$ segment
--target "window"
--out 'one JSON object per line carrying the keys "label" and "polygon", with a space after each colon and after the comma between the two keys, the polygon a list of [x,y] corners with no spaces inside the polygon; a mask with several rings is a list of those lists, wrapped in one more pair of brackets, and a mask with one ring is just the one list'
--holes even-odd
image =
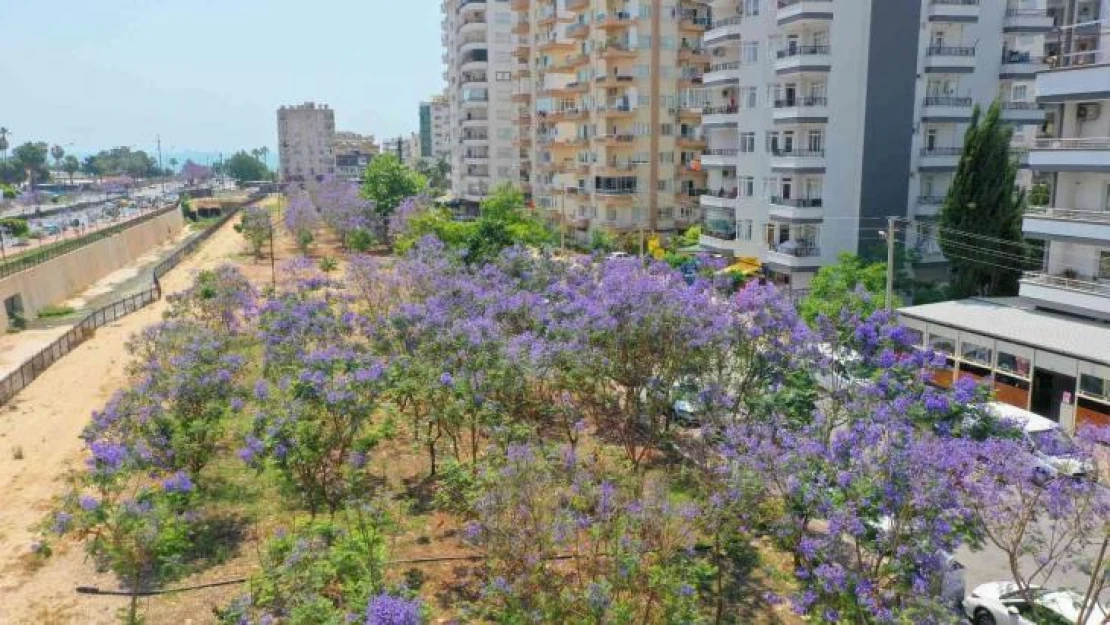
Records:
{"label": "window", "polygon": [[657,191],[664,192],[668,190],[670,180],[657,180]]}
{"label": "window", "polygon": [[990,348],[970,342],[964,341],[961,346],[961,355],[964,360],[975,363],[981,364],[987,366],[991,366],[992,362],[992,351]]}
{"label": "window", "polygon": [[509,72],[500,71],[495,73],[495,80],[499,82],[504,82],[512,80],[512,74],[513,73]]}
{"label": "window", "polygon": [[754,178],[750,176],[743,176],[738,178],[739,196],[742,197],[752,197],[754,194]]}
{"label": "window", "polygon": [[738,240],[749,241],[752,239],[753,231],[753,220],[749,219],[742,219],[737,221],[737,236]]}
{"label": "window", "polygon": [[997,369],[1013,374],[1019,377],[1029,379],[1031,371],[1031,363],[1029,359],[1021,356],[1015,355],[1000,351],[998,355]]}
{"label": "window", "polygon": [[808,150],[812,152],[821,152],[824,150],[823,141],[823,132],[819,130],[810,130],[808,134]]}
{"label": "window", "polygon": [[1018,102],[1023,102],[1027,100],[1027,85],[1023,84],[1016,84],[1012,86],[1011,93],[1011,101]]}
{"label": "window", "polygon": [[740,91],[741,96],[740,101],[742,107],[753,109],[757,106],[758,91],[756,87],[742,87]]}
{"label": "window", "polygon": [[929,344],[930,348],[938,352],[950,355],[954,354],[955,350],[955,339],[945,336],[931,333],[930,335]]}
{"label": "window", "polygon": [[755,150],[755,132],[740,132],[739,151],[742,153],[753,153]]}
{"label": "window", "polygon": [[758,62],[759,41],[749,41],[742,44],[742,56],[741,61],[745,64],[753,64]]}
{"label": "window", "polygon": [[1084,395],[1096,398],[1110,398],[1110,382],[1099,377],[1086,374],[1081,374],[1080,379],[1079,392]]}
{"label": "window", "polygon": [[663,164],[674,164],[674,152],[659,152],[659,162]]}
{"label": "window", "polygon": [[674,125],[669,123],[664,123],[660,125],[660,132],[662,136],[672,136],[674,133]]}
{"label": "window", "polygon": [[765,137],[765,150],[770,153],[774,153],[778,152],[778,131],[767,131]]}
{"label": "window", "polygon": [[743,13],[750,16],[759,15],[759,8],[760,0],[744,0],[744,9]]}
{"label": "window", "polygon": [[1110,251],[1102,250],[1100,252],[1099,261],[1098,278],[1101,280],[1110,279]]}

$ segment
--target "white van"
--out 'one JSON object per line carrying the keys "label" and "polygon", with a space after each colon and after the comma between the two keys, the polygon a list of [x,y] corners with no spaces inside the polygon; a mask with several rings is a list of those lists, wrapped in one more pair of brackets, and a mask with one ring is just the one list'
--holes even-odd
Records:
{"label": "white van", "polygon": [[997,419],[1010,422],[1022,430],[1025,443],[1035,461],[1035,470],[1040,477],[1070,476],[1075,477],[1083,477],[1093,474],[1093,461],[1083,453],[1069,436],[1061,430],[1058,423],[1024,409],[1000,402],[989,402],[986,407],[989,413]]}

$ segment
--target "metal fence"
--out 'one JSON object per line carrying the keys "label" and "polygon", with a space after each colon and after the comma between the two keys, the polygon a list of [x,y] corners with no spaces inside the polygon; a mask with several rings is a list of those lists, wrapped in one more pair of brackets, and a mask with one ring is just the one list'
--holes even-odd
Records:
{"label": "metal fence", "polygon": [[179,210],[175,204],[97,231],[82,237],[48,245],[39,250],[29,251],[14,259],[0,264],[0,279],[26,270],[60,256],[113,236],[121,232],[174,210]]}
{"label": "metal fence", "polygon": [[[157,265],[153,271],[153,284],[149,289],[114,302],[90,313],[66,333],[41,350],[15,370],[0,380],[0,405],[4,404],[38,377],[54,363],[94,336],[96,330],[157,301],[162,296],[161,277],[176,266],[187,256],[193,252],[236,214],[239,208],[231,208],[225,215]],[[266,194],[254,193],[248,200],[248,204],[260,199]],[[126,226],[136,225],[141,220],[131,220]],[[167,211],[161,211],[144,217],[147,219]]]}

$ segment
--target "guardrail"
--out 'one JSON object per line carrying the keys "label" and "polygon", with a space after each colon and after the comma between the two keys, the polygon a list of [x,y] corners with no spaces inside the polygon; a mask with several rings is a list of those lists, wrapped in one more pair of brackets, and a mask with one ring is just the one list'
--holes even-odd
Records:
{"label": "guardrail", "polygon": [[7,277],[26,270],[60,256],[113,236],[134,226],[145,222],[174,210],[178,210],[177,205],[172,205],[123,222],[119,223],[78,238],[48,245],[40,249],[23,253],[17,258],[0,264],[0,279]]}
{"label": "guardrail", "polygon": [[1033,148],[1047,150],[1103,150],[1110,149],[1110,137],[1088,137],[1084,138],[1039,138],[1034,141]]}
{"label": "guardrail", "polygon": [[1021,282],[1055,287],[1077,292],[1092,294],[1106,297],[1110,297],[1110,284],[1069,278],[1036,272],[1027,272],[1022,275]]}
{"label": "guardrail", "polygon": [[1110,223],[1110,211],[1096,211],[1056,208],[1049,207],[1028,207],[1024,213],[1028,216],[1040,217],[1076,221],[1106,223]]}
{"label": "guardrail", "polygon": [[[176,266],[231,219],[238,211],[238,207],[233,207],[217,221],[157,265],[153,271],[153,284],[149,289],[116,301],[91,312],[66,333],[52,342],[22,364],[19,368],[0,379],[0,405],[6,404],[10,399],[36,379],[53,364],[95,335],[95,330],[143,308],[160,299],[162,295],[161,277]],[[257,192],[248,197],[248,204],[259,200],[266,194]],[[133,220],[127,224],[134,224],[138,220]]]}

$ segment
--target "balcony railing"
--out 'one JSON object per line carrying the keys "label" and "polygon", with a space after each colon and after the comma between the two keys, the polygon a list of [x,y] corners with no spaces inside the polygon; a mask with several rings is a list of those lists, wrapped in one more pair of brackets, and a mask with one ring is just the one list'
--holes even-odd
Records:
{"label": "balcony railing", "polygon": [[1045,17],[1049,14],[1046,9],[1027,9],[1007,8],[1005,14],[1005,16],[1009,18],[1024,17]]}
{"label": "balcony railing", "polygon": [[922,147],[920,151],[921,156],[957,156],[961,155],[963,151],[963,147]]}
{"label": "balcony railing", "polygon": [[1008,110],[1037,110],[1041,108],[1041,105],[1035,102],[1006,101],[1001,104],[1001,108]]}
{"label": "balcony railing", "polygon": [[940,205],[944,203],[947,196],[926,195],[924,196],[918,196],[917,200],[918,204],[925,205]]}
{"label": "balcony railing", "polygon": [[1040,150],[1110,150],[1110,137],[1088,137],[1086,138],[1040,138],[1035,140],[1032,148]]}
{"label": "balcony railing", "polygon": [[808,244],[795,244],[791,245],[792,241],[788,241],[773,248],[775,252],[786,255],[800,258],[817,257],[821,255],[821,251],[819,246]]}
{"label": "balcony railing", "polygon": [[719,63],[711,65],[709,71],[712,72],[732,70],[739,69],[741,63],[737,61],[735,62],[731,62]]}
{"label": "balcony railing", "polygon": [[823,207],[823,198],[785,198],[772,196],[769,202],[775,205],[792,207],[797,208],[819,208]]}
{"label": "balcony railing", "polygon": [[1106,297],[1110,297],[1110,284],[1099,282],[1055,276],[1045,273],[1033,272],[1035,273],[1023,273],[1022,282],[1063,289]]}
{"label": "balcony railing", "polygon": [[827,97],[819,97],[811,96],[809,97],[798,97],[779,100],[775,100],[774,104],[774,108],[814,107],[820,107],[827,106]]}
{"label": "balcony railing", "polygon": [[777,59],[783,59],[797,56],[812,55],[826,55],[830,54],[830,46],[826,45],[800,45],[780,50],[777,53]]}
{"label": "balcony railing", "polygon": [[746,16],[739,15],[726,18],[718,19],[713,22],[713,28],[720,28],[732,25],[741,24],[744,20],[749,18]]}
{"label": "balcony railing", "polygon": [[703,155],[716,156],[734,156],[739,154],[739,150],[734,148],[730,149],[717,148],[713,149],[708,149],[703,151]]}
{"label": "balcony railing", "polygon": [[976,47],[954,46],[931,46],[927,48],[927,56],[947,56],[970,57],[974,56],[976,51]]}
{"label": "balcony railing", "polygon": [[925,97],[924,106],[936,106],[959,107],[964,107],[969,108],[973,106],[973,99],[969,97],[935,96]]}
{"label": "balcony railing", "polygon": [[814,2],[819,1],[830,2],[833,0],[778,0],[778,8],[781,9],[787,8],[803,1],[807,1]]}
{"label": "balcony railing", "polygon": [[739,108],[735,105],[724,105],[720,106],[707,106],[703,107],[702,112],[707,115],[712,114],[733,114],[738,112]]}
{"label": "balcony railing", "polygon": [[817,150],[808,150],[796,149],[788,151],[779,149],[773,151],[773,156],[785,158],[819,158],[825,156],[825,152],[823,149]]}
{"label": "balcony railing", "polygon": [[597,195],[611,196],[627,196],[634,195],[637,193],[637,189],[616,188],[599,188],[594,191]]}
{"label": "balcony railing", "polygon": [[1028,216],[1085,222],[1110,223],[1110,211],[1091,211],[1045,207],[1028,207],[1024,213]]}
{"label": "balcony railing", "polygon": [[979,0],[931,0],[931,4],[936,5],[945,5],[968,6],[976,6],[980,4]]}

